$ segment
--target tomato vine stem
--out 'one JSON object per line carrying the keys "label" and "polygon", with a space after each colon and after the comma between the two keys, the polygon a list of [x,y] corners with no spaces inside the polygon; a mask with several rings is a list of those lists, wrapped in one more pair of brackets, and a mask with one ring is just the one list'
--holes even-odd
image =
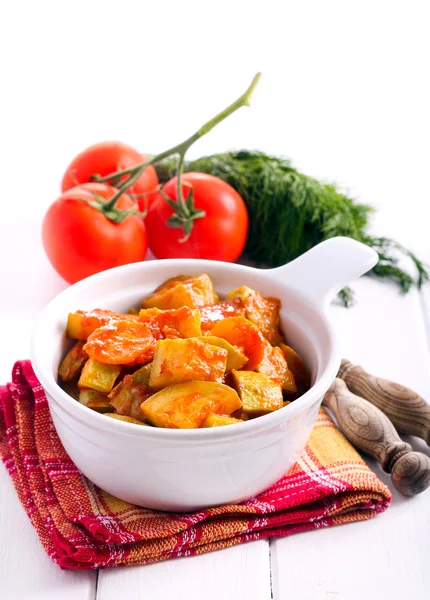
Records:
{"label": "tomato vine stem", "polygon": [[191,188],[185,200],[183,196],[181,181],[186,152],[196,141],[208,133],[221,122],[240,108],[244,106],[250,106],[251,97],[262,73],[257,73],[246,91],[235,101],[203,125],[191,136],[184,141],[160,153],[141,164],[131,168],[117,171],[103,177],[97,175],[93,176],[93,181],[104,183],[120,178],[124,175],[129,175],[118,188],[118,192],[107,202],[103,204],[103,213],[113,220],[110,216],[116,212],[116,203],[121,195],[137,181],[147,167],[173,155],[178,155],[177,182],[177,198],[176,202],[162,195],[172,208],[174,212],[167,222],[169,226],[183,229],[184,235],[181,241],[186,241],[190,235],[193,227],[194,221],[205,216],[205,212],[194,207],[193,192]]}

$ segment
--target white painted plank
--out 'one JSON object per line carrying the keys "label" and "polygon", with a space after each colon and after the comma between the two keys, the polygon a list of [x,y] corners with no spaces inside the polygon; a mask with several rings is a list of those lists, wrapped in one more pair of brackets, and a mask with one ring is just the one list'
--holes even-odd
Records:
{"label": "white painted plank", "polygon": [[83,571],[79,572],[62,570],[49,559],[40,543],[35,530],[20,503],[10,480],[2,464],[0,470],[0,545],[1,549],[0,572],[0,599],[7,600],[90,600],[95,599],[96,571]]}
{"label": "white painted plank", "polygon": [[[382,598],[419,600],[428,596],[428,581],[426,561],[430,554],[430,489],[416,498],[405,498],[394,490],[392,506],[386,513],[370,521],[325,529],[271,541],[274,599],[279,600],[299,598],[303,600],[370,600]],[[418,294],[414,292],[407,296],[401,296],[395,287],[366,278],[354,284],[358,304],[352,309],[333,307],[332,316],[339,335],[344,356],[375,374],[397,380],[415,389],[425,397],[430,399],[429,358]],[[415,448],[430,454],[429,449],[422,441],[414,439]],[[391,481],[375,463],[368,461],[387,484]]]}
{"label": "white painted plank", "polygon": [[[30,337],[36,313],[66,285],[48,268],[39,243],[40,234],[39,223],[23,220],[21,226],[1,224],[0,237],[10,259],[0,261],[1,300],[0,329],[3,341],[0,350],[0,384],[10,381],[12,365],[17,358],[29,358]],[[4,600],[30,599],[35,600],[93,600],[95,593],[96,573],[63,571],[48,558],[27,515],[21,505],[5,468],[0,464],[0,546],[1,550],[0,571],[0,597]],[[23,240],[33,248],[31,260],[28,255],[28,247]]]}
{"label": "white painted plank", "polygon": [[393,284],[379,281],[373,278],[365,277],[353,284],[353,288],[356,292],[357,303],[351,310],[336,306],[332,306],[332,316],[340,342],[344,358],[362,366],[371,373],[402,383],[414,389],[426,398],[430,400],[430,371],[427,367],[428,361],[428,350],[419,294],[415,289],[405,295],[400,292],[398,287]]}
{"label": "white painted plank", "polygon": [[145,566],[100,570],[97,593],[97,600],[127,600],[131,598],[137,600],[271,600],[270,580],[269,545],[265,539],[245,544],[202,555],[170,560]]}
{"label": "white painted plank", "polygon": [[392,506],[387,513],[367,522],[350,524],[306,533],[273,542],[271,546],[272,556],[274,599],[327,600],[378,600],[382,598],[393,600],[403,600],[407,597],[413,600],[422,600],[428,596],[428,581],[427,566],[423,557],[429,557],[430,521],[428,511],[429,497],[423,496],[406,500],[396,493]]}

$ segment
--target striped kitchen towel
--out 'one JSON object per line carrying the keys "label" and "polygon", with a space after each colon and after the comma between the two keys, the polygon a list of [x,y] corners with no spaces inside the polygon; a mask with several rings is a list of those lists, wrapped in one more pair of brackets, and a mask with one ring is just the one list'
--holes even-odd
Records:
{"label": "striped kitchen towel", "polygon": [[321,409],[307,446],[299,460],[287,474],[265,492],[238,505],[215,507],[194,513],[163,513],[135,506],[120,500],[101,490],[82,475],[65,452],[52,423],[45,394],[28,361],[15,363],[10,384],[0,387],[0,455],[11,477],[19,498],[36,530],[43,546],[51,559],[63,568],[84,569],[111,566],[145,564],[165,559],[202,553],[270,536],[282,536],[323,527],[368,519],[388,509],[391,498],[389,490],[368,467],[359,455],[339,431],[325,410]]}

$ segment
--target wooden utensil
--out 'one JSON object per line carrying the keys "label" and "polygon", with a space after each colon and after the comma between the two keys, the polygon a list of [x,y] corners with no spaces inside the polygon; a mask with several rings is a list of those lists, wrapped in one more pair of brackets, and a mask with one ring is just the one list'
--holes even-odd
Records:
{"label": "wooden utensil", "polygon": [[365,398],[385,413],[399,432],[420,437],[430,445],[430,406],[415,392],[408,388],[401,385],[369,374],[359,366],[356,366],[343,359],[337,376],[344,380],[350,390],[354,393]]}
{"label": "wooden utensil", "polygon": [[355,447],[361,450],[378,461],[386,472],[390,473],[393,484],[404,495],[411,496],[424,491],[430,484],[430,458],[421,453],[412,451],[411,446],[400,439],[393,425],[384,413],[369,402],[351,392],[343,380],[337,378],[324,397],[323,404],[331,410],[336,418],[339,428]]}

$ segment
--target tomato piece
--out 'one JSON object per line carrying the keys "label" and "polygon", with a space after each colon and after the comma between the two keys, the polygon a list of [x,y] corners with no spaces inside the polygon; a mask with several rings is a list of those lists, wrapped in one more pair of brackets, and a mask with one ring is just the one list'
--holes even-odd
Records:
{"label": "tomato piece", "polygon": [[[214,176],[202,173],[186,173],[181,177],[183,197],[187,199],[192,187],[195,208],[205,211],[206,217],[195,219],[190,237],[184,242],[180,241],[184,236],[183,229],[170,227],[166,222],[173,215],[173,209],[160,194],[152,202],[146,220],[149,238],[149,245],[156,258],[198,258],[234,262],[241,254],[245,245],[248,229],[248,216],[245,204],[241,197],[229,184]],[[173,178],[163,186],[162,193],[177,202],[177,189],[176,178]]]}
{"label": "tomato piece", "polygon": [[[44,217],[42,236],[44,247],[50,262],[59,274],[69,283],[73,283],[98,272],[114,267],[144,260],[147,248],[147,240],[145,224],[141,217],[132,214],[119,224],[108,219],[103,213],[87,204],[94,201],[94,194],[107,201],[117,193],[116,189],[105,184],[89,183],[64,192],[51,206]],[[117,207],[124,210],[132,208],[136,204],[124,193],[116,203]]]}
{"label": "tomato piece", "polygon": [[89,337],[84,347],[84,351],[92,358],[102,363],[115,365],[138,364],[144,364],[152,359],[154,354],[154,349],[156,341],[150,328],[147,324],[129,321],[117,321],[101,327],[95,330]]}
{"label": "tomato piece", "polygon": [[[148,159],[132,147],[117,141],[106,141],[88,147],[75,157],[69,165],[64,175],[61,188],[63,192],[80,184],[91,182],[91,176],[97,174],[103,177],[113,172],[131,168],[144,162]],[[127,194],[145,194],[153,190],[155,191],[144,198],[150,203],[154,196],[158,183],[158,177],[154,168],[151,164],[144,171],[137,181],[129,189]],[[126,179],[126,174],[120,180]]]}
{"label": "tomato piece", "polygon": [[202,331],[208,331],[218,322],[225,318],[237,316],[245,316],[245,308],[240,298],[236,298],[232,300],[222,301],[214,305],[199,307],[201,318],[201,327]]}
{"label": "tomato piece", "polygon": [[243,317],[238,316],[224,319],[215,324],[211,331],[211,335],[225,339],[231,344],[240,348],[248,359],[244,369],[252,371],[258,367],[264,357],[265,343],[265,339],[257,327],[252,323]]}

